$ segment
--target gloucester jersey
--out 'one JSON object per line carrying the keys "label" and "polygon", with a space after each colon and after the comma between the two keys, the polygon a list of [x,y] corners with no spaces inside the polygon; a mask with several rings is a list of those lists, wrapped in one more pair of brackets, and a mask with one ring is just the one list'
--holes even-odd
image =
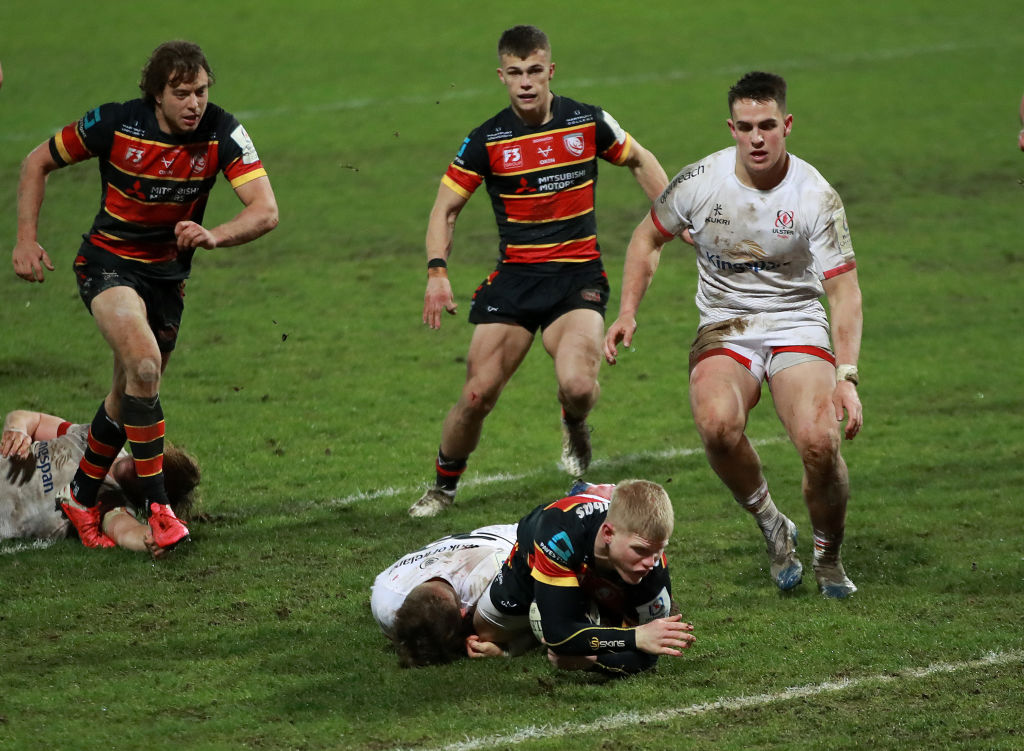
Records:
{"label": "gloucester jersey", "polygon": [[652,207],[651,216],[664,236],[676,236],[688,227],[695,244],[699,277],[696,299],[701,326],[747,315],[787,311],[791,323],[818,323],[827,327],[827,317],[819,299],[823,293],[822,281],[856,267],[845,211],[838,194],[811,165],[790,153],[788,172],[780,184],[770,190],[759,190],[742,184],[735,174],[736,147],[729,147],[686,167],[676,176]]}
{"label": "gloucester jersey", "polygon": [[202,223],[206,202],[219,172],[223,172],[234,189],[267,174],[246,131],[231,114],[210,103],[194,133],[171,135],[161,131],[152,105],[140,99],[121,103],[107,103],[90,111],[80,120],[65,127],[48,142],[51,155],[61,167],[98,156],[102,187],[101,206],[80,252],[87,257],[97,258],[97,249],[109,252],[129,265],[145,264],[145,273],[159,278],[184,280],[189,273],[194,250],[178,251],[173,230],[177,222],[187,220]]}
{"label": "gloucester jersey", "polygon": [[[666,557],[662,554],[651,571],[638,584],[628,584],[615,572],[598,567],[594,549],[599,530],[606,518],[613,485],[590,486],[583,492],[537,508],[519,521],[516,546],[502,571],[502,576],[529,577],[543,624],[543,633],[548,646],[560,654],[599,655],[611,653],[636,652],[635,627],[669,615],[671,606],[671,586]],[[600,614],[600,625],[593,625],[586,616],[591,604],[595,604]]]}
{"label": "gloucester jersey", "polygon": [[633,139],[603,109],[555,95],[551,107],[552,120],[536,128],[523,123],[509,106],[470,133],[441,181],[467,200],[484,181],[494,209],[500,240],[500,262],[524,264],[595,261],[601,257],[596,237],[595,196],[598,157],[620,166],[628,158]]}
{"label": "gloucester jersey", "polygon": [[376,577],[372,590],[371,607],[374,617],[385,634],[392,637],[395,615],[408,594],[416,587],[432,579],[441,579],[453,587],[462,607],[468,609],[475,606],[481,594],[485,591],[511,550],[516,538],[516,524],[487,526],[466,534],[458,534],[442,538],[402,557]]}
{"label": "gloucester jersey", "polygon": [[[33,442],[31,447],[32,455],[29,459],[0,458],[0,540],[14,538],[52,539],[66,537],[73,528],[56,507],[55,494],[71,482],[87,446],[89,425],[64,423],[60,427],[58,437],[50,440]],[[116,487],[113,479],[106,479],[106,483]]]}

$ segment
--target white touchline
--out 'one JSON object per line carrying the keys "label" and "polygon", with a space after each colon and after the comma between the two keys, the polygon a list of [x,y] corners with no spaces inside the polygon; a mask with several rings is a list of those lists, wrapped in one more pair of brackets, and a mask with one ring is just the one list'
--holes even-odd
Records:
{"label": "white touchline", "polygon": [[[788,688],[775,692],[749,696],[725,697],[704,703],[643,713],[639,712],[622,712],[588,723],[567,723],[522,728],[507,734],[474,738],[428,749],[419,748],[415,751],[473,751],[496,746],[505,747],[531,740],[557,738],[611,730],[643,724],[658,723],[715,712],[765,706],[772,703],[836,692],[870,684],[884,684],[921,678],[940,673],[950,673],[986,667],[1024,662],[1024,650],[1016,650],[1004,653],[991,652],[976,660],[953,663],[937,663],[921,668],[909,668],[894,672]],[[410,748],[397,751],[414,751]]]}
{"label": "white touchline", "polygon": [[[599,469],[612,469],[632,464],[638,461],[663,460],[695,455],[704,453],[702,448],[672,448],[618,456],[613,458],[593,461],[588,471]],[[364,501],[422,492],[422,487],[390,487],[356,493],[330,500],[327,505],[341,506]],[[514,474],[504,473],[476,476],[467,476],[460,484],[460,488],[485,486],[496,483],[515,482],[544,474],[552,470],[547,466],[533,470]],[[756,446],[782,442],[781,436],[751,441]]]}

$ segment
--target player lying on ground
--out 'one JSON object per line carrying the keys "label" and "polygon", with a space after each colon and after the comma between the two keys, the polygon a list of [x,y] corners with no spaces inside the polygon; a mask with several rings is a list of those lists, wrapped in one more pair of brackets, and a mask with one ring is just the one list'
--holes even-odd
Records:
{"label": "player lying on ground", "polygon": [[[394,642],[402,668],[447,663],[468,652],[471,656],[498,655],[505,651],[499,646],[481,641],[472,631],[472,617],[479,599],[511,551],[516,539],[516,524],[485,526],[469,533],[447,536],[403,556],[376,577],[372,588],[371,611],[382,631]],[[516,651],[537,644],[529,634]]]}
{"label": "player lying on ground", "polygon": [[[56,539],[75,535],[75,529],[61,512],[59,503],[69,501],[67,488],[86,450],[89,425],[71,423],[55,416],[34,411],[16,410],[7,414],[0,439],[0,539]],[[135,551],[147,551],[157,558],[167,552],[155,543],[152,527],[142,521],[145,498],[131,456],[122,450],[115,459],[98,495],[101,530],[116,545]],[[201,474],[196,460],[183,450],[170,446],[165,449],[164,472],[171,506],[178,517],[188,520]]]}
{"label": "player lying on ground", "polygon": [[[508,646],[530,632],[530,604],[535,601],[550,662],[560,669],[596,670],[611,675],[626,675],[653,668],[660,655],[678,656],[695,641],[692,624],[682,623],[680,615],[671,615],[671,584],[664,550],[673,529],[674,519],[670,498],[661,486],[645,480],[627,480],[616,485],[583,485],[582,492],[536,508],[519,521],[516,545],[478,604],[473,622],[480,641]],[[587,616],[593,604],[601,615],[597,625]]]}

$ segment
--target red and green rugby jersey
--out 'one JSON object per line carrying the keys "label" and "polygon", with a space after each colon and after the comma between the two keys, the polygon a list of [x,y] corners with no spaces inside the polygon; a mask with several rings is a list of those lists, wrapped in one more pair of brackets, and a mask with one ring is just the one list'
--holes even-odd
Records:
{"label": "red and green rugby jersey", "polygon": [[585,262],[600,259],[600,248],[596,238],[595,195],[598,157],[620,166],[628,158],[633,139],[603,109],[555,95],[552,104],[552,120],[536,128],[523,123],[509,106],[469,134],[441,181],[466,199],[485,181],[492,203],[500,238],[500,261],[507,263]]}
{"label": "red and green rugby jersey", "polygon": [[153,107],[140,99],[121,103],[106,103],[92,110],[76,122],[65,127],[49,141],[50,153],[61,167],[97,156],[102,184],[101,206],[85,239],[88,244],[111,253],[128,262],[144,263],[150,275],[173,279],[188,277],[193,251],[178,253],[173,230],[178,221],[189,220],[202,223],[209,194],[221,171],[235,188],[267,174],[245,129],[231,114],[210,103],[195,132],[178,135],[161,132]]}

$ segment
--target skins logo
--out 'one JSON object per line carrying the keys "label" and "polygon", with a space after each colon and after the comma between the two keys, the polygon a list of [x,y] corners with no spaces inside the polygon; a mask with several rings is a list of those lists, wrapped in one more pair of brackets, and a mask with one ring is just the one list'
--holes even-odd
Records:
{"label": "skins logo", "polygon": [[579,157],[584,153],[585,147],[585,143],[581,133],[568,134],[563,136],[563,143],[566,149],[572,156]]}

